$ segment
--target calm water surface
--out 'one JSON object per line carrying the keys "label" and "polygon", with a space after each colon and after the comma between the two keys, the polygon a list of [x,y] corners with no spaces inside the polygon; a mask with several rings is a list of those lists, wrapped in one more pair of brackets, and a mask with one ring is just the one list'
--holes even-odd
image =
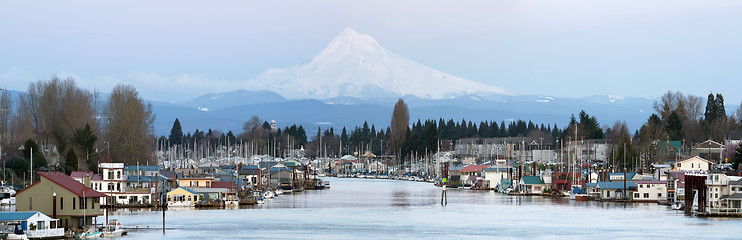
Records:
{"label": "calm water surface", "polygon": [[[331,189],[306,191],[301,193],[285,194],[269,200],[262,205],[230,210],[172,210],[166,212],[167,233],[163,235],[161,230],[132,230],[125,239],[379,239],[398,239],[402,238],[425,239],[586,239],[604,238],[609,239],[678,239],[742,239],[742,219],[697,218],[685,216],[681,211],[674,211],[665,206],[654,204],[630,204],[587,202],[572,202],[564,198],[506,196],[498,193],[452,189],[448,191],[448,206],[440,206],[441,189],[429,183],[388,180],[327,178],[331,183]],[[162,227],[162,212],[135,210],[119,210],[111,214],[126,226]]]}

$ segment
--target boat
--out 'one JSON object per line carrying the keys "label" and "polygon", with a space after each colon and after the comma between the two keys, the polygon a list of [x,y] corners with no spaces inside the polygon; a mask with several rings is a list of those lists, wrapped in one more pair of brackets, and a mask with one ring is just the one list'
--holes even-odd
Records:
{"label": "boat", "polygon": [[104,228],[102,232],[102,237],[113,237],[126,235],[128,232],[122,228],[121,224],[116,220],[118,219],[111,219],[108,223]]}
{"label": "boat", "polygon": [[266,199],[274,198],[275,195],[273,191],[269,189],[266,189],[264,193],[263,194],[263,198]]}
{"label": "boat", "polygon": [[280,188],[277,188],[274,192],[276,196],[281,195],[285,192]]}
{"label": "boat", "polygon": [[225,198],[224,201],[224,203],[225,207],[230,208],[239,207],[239,203],[240,203],[239,199],[236,194],[237,193],[228,193]]}
{"label": "boat", "polygon": [[323,183],[322,183],[325,189],[329,189],[330,187],[330,182],[328,181],[323,181]]}
{"label": "boat", "polygon": [[573,184],[572,189],[569,194],[571,200],[580,201],[588,201],[589,199],[589,195],[578,185],[574,185]]}
{"label": "boat", "polygon": [[679,201],[675,201],[677,202],[673,202],[671,206],[672,208],[672,209],[676,210],[680,210],[684,209],[684,203]]}
{"label": "boat", "polygon": [[324,189],[325,187],[325,186],[322,180],[317,180],[315,185],[315,189]]}
{"label": "boat", "polygon": [[98,238],[103,237],[103,232],[95,230],[96,229],[88,229],[88,230],[76,235],[75,234],[75,238],[81,239],[92,238]]}
{"label": "boat", "polygon": [[29,239],[26,234],[23,230],[23,228],[20,223],[8,223],[8,224],[4,226],[0,232],[0,239],[18,239],[27,240]]}
{"label": "boat", "polygon": [[13,196],[16,192],[12,187],[8,186],[4,186],[0,187],[0,205],[5,206],[11,205],[15,205],[16,203],[16,198]]}

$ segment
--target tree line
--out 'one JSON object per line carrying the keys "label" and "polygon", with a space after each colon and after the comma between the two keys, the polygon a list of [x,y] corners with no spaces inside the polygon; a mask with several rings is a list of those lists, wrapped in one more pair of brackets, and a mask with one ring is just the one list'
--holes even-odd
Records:
{"label": "tree line", "polygon": [[111,91],[110,95],[104,97],[99,91],[92,92],[78,87],[72,78],[61,79],[55,76],[47,80],[40,80],[30,83],[26,93],[19,96],[16,103],[6,90],[0,90],[0,145],[4,152],[0,157],[6,165],[4,175],[6,180],[18,183],[30,177],[30,159],[33,154],[33,171],[62,171],[68,174],[72,171],[97,171],[98,162],[120,162],[131,164],[153,162],[154,136],[153,122],[154,118],[150,104],[144,102],[134,87],[129,85],[117,85]]}

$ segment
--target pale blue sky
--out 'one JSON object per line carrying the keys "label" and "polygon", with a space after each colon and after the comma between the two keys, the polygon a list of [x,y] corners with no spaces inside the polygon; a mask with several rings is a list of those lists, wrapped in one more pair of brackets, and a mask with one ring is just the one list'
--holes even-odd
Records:
{"label": "pale blue sky", "polygon": [[577,97],[610,93],[627,96],[658,96],[669,90],[704,96],[711,92],[723,93],[728,105],[738,105],[742,99],[742,1],[678,1],[672,0],[650,1],[529,1],[519,0],[453,1],[447,0],[371,1],[164,1],[4,1],[0,3],[0,87],[25,91],[30,80],[47,79],[52,75],[74,76],[81,87],[108,91],[117,83],[129,83],[137,87],[145,98],[170,102],[184,101],[206,93],[231,91],[237,85],[271,67],[284,67],[305,61],[315,55],[346,27],[371,35],[385,48],[425,65],[472,80],[502,87],[520,94],[541,94],[562,97]]}

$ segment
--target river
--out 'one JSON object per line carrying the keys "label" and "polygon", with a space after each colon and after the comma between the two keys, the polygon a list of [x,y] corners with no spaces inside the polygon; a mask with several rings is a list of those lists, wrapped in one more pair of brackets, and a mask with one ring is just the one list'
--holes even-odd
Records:
{"label": "river", "polygon": [[698,218],[684,215],[682,211],[675,211],[665,206],[647,203],[625,204],[621,203],[573,202],[565,198],[509,196],[489,191],[479,191],[452,189],[448,190],[448,205],[440,206],[441,189],[429,183],[373,179],[325,178],[331,182],[331,189],[306,191],[281,195],[260,205],[228,210],[172,210],[166,212],[166,234],[161,233],[162,212],[132,209],[123,209],[112,212],[110,217],[119,219],[125,226],[160,228],[155,230],[131,230],[125,239],[390,239],[525,239],[666,239],[670,238],[693,239],[732,239],[742,237],[742,219]]}

